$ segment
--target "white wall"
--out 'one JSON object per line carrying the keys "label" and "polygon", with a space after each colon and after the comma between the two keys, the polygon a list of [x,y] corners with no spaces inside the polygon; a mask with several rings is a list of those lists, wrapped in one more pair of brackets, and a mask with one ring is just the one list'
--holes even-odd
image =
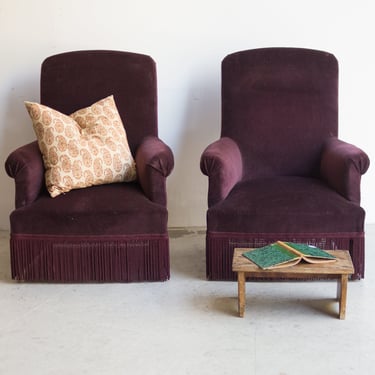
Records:
{"label": "white wall", "polygon": [[[115,49],[149,54],[157,61],[158,71],[160,137],[173,148],[175,159],[175,169],[168,182],[170,226],[205,226],[207,180],[199,170],[199,159],[204,147],[219,137],[220,121],[220,62],[225,55],[239,50],[271,46],[292,46],[319,49],[333,52],[340,61],[340,135],[342,139],[355,144],[367,152],[371,160],[375,160],[373,136],[370,132],[374,119],[373,113],[375,78],[374,70],[375,54],[374,36],[375,30],[373,1],[319,0],[310,1],[296,0],[233,0],[229,1],[207,0],[120,0],[92,1],[84,0],[1,0],[0,5],[0,155],[3,162],[11,150],[35,138],[23,104],[24,100],[39,100],[39,82],[40,64],[46,56],[66,51],[81,49]],[[13,182],[1,166],[0,228],[8,228],[8,216],[13,206],[14,196]],[[367,212],[367,223],[375,222],[375,178],[375,168],[371,167],[362,180],[362,204]]]}

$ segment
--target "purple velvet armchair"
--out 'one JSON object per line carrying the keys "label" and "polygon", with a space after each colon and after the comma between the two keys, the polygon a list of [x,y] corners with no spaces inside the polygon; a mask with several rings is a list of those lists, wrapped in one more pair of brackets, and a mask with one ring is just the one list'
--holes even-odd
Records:
{"label": "purple velvet armchair", "polygon": [[366,154],[355,146],[338,139],[338,62],[332,54],[321,51],[298,48],[264,48],[237,52],[226,56],[222,63],[222,114],[221,137],[205,149],[201,157],[201,169],[209,180],[207,217],[206,258],[207,278],[213,280],[232,280],[235,276],[231,270],[233,249],[237,247],[259,247],[277,240],[310,243],[325,249],[346,249],[350,251],[355,269],[354,279],[364,278],[364,227],[365,211],[360,205],[360,186],[361,176],[369,168],[369,160]]}
{"label": "purple velvet armchair", "polygon": [[6,171],[15,181],[15,209],[10,216],[11,233],[10,242],[12,279],[29,281],[74,282],[111,282],[162,281],[170,278],[169,241],[167,229],[168,214],[167,209],[166,179],[173,169],[173,155],[169,147],[158,138],[156,65],[151,57],[133,52],[104,51],[77,51],[64,53],[49,57],[43,62],[41,70],[41,103],[67,114],[74,112],[110,95],[114,95],[119,112],[125,127],[129,144],[137,166],[137,181],[108,184],[73,190],[54,198],[50,197],[45,187],[43,161],[36,141],[21,147],[11,153],[6,161]]}

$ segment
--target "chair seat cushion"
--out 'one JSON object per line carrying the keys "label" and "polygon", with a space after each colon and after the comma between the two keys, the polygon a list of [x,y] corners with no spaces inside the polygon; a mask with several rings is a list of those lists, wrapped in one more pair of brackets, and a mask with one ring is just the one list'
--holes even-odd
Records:
{"label": "chair seat cushion", "polygon": [[273,178],[249,180],[238,183],[229,194],[227,198],[209,209],[207,213],[207,229],[211,232],[259,233],[320,233],[343,232],[362,232],[365,213],[360,206],[347,200],[318,179],[301,177],[278,176]]}
{"label": "chair seat cushion", "polygon": [[160,205],[153,203],[145,196],[138,183],[132,182],[130,183],[120,183],[95,186],[82,189],[73,190],[66,194],[62,194],[55,198],[51,198],[46,191],[33,203],[12,212],[10,217],[12,234],[40,234],[63,235],[92,235],[96,236],[105,235],[152,234],[167,234],[167,209]]}

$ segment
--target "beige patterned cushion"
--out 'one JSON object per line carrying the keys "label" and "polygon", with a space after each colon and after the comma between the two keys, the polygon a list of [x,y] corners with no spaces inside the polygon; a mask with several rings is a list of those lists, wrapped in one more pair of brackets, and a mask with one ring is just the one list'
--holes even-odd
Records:
{"label": "beige patterned cushion", "polygon": [[136,180],[136,174],[135,163],[128,145],[127,138],[121,119],[112,95],[97,102],[90,107],[79,110],[68,116],[46,106],[37,103],[25,102],[26,107],[31,118],[43,159],[46,171],[45,176],[46,186],[52,198],[74,189],[109,183]]}

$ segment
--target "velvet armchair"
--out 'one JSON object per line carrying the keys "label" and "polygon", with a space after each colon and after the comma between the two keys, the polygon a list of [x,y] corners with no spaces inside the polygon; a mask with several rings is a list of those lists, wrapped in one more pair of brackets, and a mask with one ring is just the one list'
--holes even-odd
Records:
{"label": "velvet armchair", "polygon": [[222,62],[222,118],[220,138],[205,149],[201,157],[201,171],[209,177],[208,196],[206,251],[207,278],[213,280],[231,280],[236,277],[231,270],[233,249],[237,247],[260,247],[276,240],[283,240],[313,244],[324,249],[340,249],[349,250],[355,267],[354,279],[363,278],[365,261],[364,244],[364,227],[365,211],[360,205],[360,187],[361,177],[369,168],[369,159],[361,149],[338,138],[338,61],[332,54],[322,51],[299,48],[263,48],[236,52],[226,56]]}
{"label": "velvet armchair", "polygon": [[158,137],[156,64],[150,56],[128,52],[99,50],[67,52],[49,57],[42,63],[40,85],[41,104],[68,115],[105,97],[113,95],[126,132],[128,143],[136,164],[136,179],[129,182],[106,183],[72,190],[53,198],[48,193],[45,182],[45,167],[37,141],[20,147],[10,154],[5,163],[7,174],[15,180],[15,209],[10,215],[10,242],[12,278],[17,280],[63,282],[113,282],[164,281],[170,278],[166,179],[173,169],[173,155],[170,148]]}

